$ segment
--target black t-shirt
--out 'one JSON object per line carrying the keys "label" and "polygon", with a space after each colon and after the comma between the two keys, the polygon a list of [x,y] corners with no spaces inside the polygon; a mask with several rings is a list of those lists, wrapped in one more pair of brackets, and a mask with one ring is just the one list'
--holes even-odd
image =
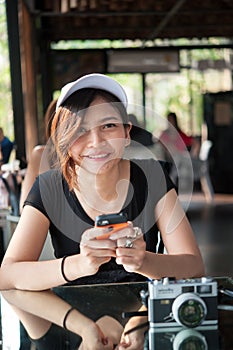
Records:
{"label": "black t-shirt", "polygon": [[[31,205],[43,213],[50,220],[50,226],[49,230],[51,237],[55,255],[58,258],[68,255],[76,254],[80,252],[79,244],[83,231],[94,226],[94,222],[85,212],[73,191],[69,191],[68,185],[59,170],[51,170],[38,176],[25,202],[25,205]],[[133,221],[134,226],[139,226],[144,234],[144,238],[146,242],[146,250],[153,252],[158,252],[158,231],[155,220],[155,207],[158,201],[170,190],[175,188],[161,162],[151,159],[144,160],[130,160],[130,183],[126,199],[121,211],[127,214],[128,220]],[[90,276],[77,279],[74,284],[106,283],[145,280],[143,276],[133,273],[126,272],[123,267],[115,263],[115,259],[111,259],[111,261],[101,266],[98,272],[94,276]]]}

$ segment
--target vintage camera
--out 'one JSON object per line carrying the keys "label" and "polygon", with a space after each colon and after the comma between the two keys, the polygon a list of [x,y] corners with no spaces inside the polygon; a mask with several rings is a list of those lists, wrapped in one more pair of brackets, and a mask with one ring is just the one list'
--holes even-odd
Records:
{"label": "vintage camera", "polygon": [[178,280],[166,278],[159,280],[154,280],[149,282],[148,316],[149,320],[150,328],[171,327],[181,326],[187,328],[195,328],[201,326],[217,326],[218,322],[217,299],[217,282],[210,278],[203,277],[199,279],[192,279]]}

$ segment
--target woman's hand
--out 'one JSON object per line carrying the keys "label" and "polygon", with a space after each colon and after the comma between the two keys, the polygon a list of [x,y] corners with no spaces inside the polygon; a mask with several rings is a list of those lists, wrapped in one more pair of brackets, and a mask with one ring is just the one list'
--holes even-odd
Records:
{"label": "woman's hand", "polygon": [[116,349],[118,350],[122,350],[126,349],[131,350],[143,350],[144,348],[144,338],[145,340],[144,332],[140,330],[139,330],[125,336],[124,335],[122,336],[120,344],[118,345]]}
{"label": "woman's hand", "polygon": [[102,331],[99,326],[95,323],[92,324],[87,327],[86,327],[82,334],[82,342],[78,349],[79,350],[112,350],[113,348],[113,344],[111,340],[104,336],[103,332]]}
{"label": "woman's hand", "polygon": [[138,271],[141,267],[144,261],[146,249],[146,244],[143,237],[143,234],[140,228],[132,226],[131,222],[128,227],[121,230],[115,233],[110,236],[110,240],[115,241],[117,246],[116,251],[116,261],[118,265],[123,265],[126,271],[130,272],[134,272]]}
{"label": "woman's hand", "polygon": [[[147,319],[146,317],[132,317],[127,323],[125,326],[124,331],[121,337],[120,343],[118,345],[117,350],[122,350],[126,349],[131,350],[143,350],[144,348],[145,336],[145,332],[148,327],[146,323]],[[145,327],[139,328],[135,330],[132,328],[145,324]],[[129,331],[134,330],[131,332]]]}
{"label": "woman's hand", "polygon": [[96,237],[101,234],[105,232],[104,228],[93,228],[85,231],[81,237],[80,248],[80,259],[82,259],[82,267],[86,275],[91,275],[96,273],[101,265],[109,262],[112,257],[116,257],[116,242],[112,241],[108,239],[104,240],[97,240]]}

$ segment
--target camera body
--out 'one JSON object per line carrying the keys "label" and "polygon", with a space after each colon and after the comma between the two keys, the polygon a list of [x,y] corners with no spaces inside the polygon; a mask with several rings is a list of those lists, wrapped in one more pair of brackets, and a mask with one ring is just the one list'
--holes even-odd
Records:
{"label": "camera body", "polygon": [[218,322],[217,299],[217,282],[210,278],[203,277],[198,279],[187,279],[177,280],[166,278],[159,280],[154,280],[149,282],[148,313],[150,328],[178,327],[193,328],[207,326],[217,326]]}

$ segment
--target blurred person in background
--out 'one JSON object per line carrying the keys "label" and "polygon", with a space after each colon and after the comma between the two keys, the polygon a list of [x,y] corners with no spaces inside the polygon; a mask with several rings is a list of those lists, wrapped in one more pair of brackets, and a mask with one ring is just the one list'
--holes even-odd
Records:
{"label": "blurred person in background", "polygon": [[[167,120],[168,124],[166,129],[162,132],[159,138],[160,141],[164,147],[168,150],[172,150],[177,153],[181,153],[188,150],[193,157],[194,157],[198,154],[200,146],[196,139],[192,136],[188,135],[183,131],[181,129],[179,126],[176,113],[172,112],[169,112],[167,116]],[[169,157],[167,158],[170,159],[170,155],[167,155],[167,151],[165,157]]]}
{"label": "blurred person in background", "polygon": [[179,126],[176,113],[170,111],[167,115],[167,127],[161,134],[159,138],[159,142],[161,146],[163,155],[163,159],[169,164],[169,174],[174,183],[178,186],[178,180],[179,178],[179,183],[183,190],[188,188],[188,184],[190,181],[190,174],[188,174],[192,171],[191,164],[191,159],[195,159],[198,158],[200,149],[200,143],[198,139],[190,135],[187,135]]}
{"label": "blurred person in background", "polygon": [[[31,153],[27,168],[21,189],[20,202],[20,212],[22,211],[23,205],[26,198],[37,176],[41,173],[45,172],[51,168],[52,160],[52,155],[48,151],[50,148],[45,145],[38,145],[34,147]],[[52,100],[49,105],[46,111],[44,120],[45,124],[45,143],[50,142],[50,137],[51,125],[53,117],[55,112],[57,100]]]}
{"label": "blurred person in background", "polygon": [[14,146],[14,144],[8,137],[4,135],[4,132],[2,127],[0,127],[0,165],[8,163],[10,156]]}

